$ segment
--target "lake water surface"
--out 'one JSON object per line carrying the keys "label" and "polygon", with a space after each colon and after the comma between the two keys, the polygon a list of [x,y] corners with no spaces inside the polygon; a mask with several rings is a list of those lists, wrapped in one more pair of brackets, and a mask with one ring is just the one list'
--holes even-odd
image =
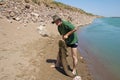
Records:
{"label": "lake water surface", "polygon": [[79,41],[79,49],[81,53],[87,61],[89,65],[89,67],[91,71],[94,76],[93,76],[95,80],[120,80],[120,18],[97,18],[99,19],[95,19],[92,24],[85,26],[87,27],[80,28],[80,30],[76,33],[78,33]]}

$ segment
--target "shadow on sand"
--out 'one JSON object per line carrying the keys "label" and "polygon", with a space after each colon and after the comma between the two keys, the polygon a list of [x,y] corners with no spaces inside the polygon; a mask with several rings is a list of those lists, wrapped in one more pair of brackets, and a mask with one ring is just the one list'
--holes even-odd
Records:
{"label": "shadow on sand", "polygon": [[[58,71],[64,75],[68,76],[65,72],[62,66],[58,67],[55,67],[57,71]],[[47,59],[46,62],[49,63],[54,63],[55,65],[56,61],[55,59]],[[69,67],[71,66],[68,66],[69,70],[71,71],[73,70]]]}

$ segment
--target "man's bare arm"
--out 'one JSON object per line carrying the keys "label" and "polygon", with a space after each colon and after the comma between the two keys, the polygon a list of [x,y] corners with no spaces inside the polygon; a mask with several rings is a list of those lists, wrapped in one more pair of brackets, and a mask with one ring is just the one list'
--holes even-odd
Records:
{"label": "man's bare arm", "polygon": [[66,39],[67,39],[69,35],[70,35],[76,31],[77,31],[77,28],[76,28],[72,30],[67,33],[63,36],[65,40]]}

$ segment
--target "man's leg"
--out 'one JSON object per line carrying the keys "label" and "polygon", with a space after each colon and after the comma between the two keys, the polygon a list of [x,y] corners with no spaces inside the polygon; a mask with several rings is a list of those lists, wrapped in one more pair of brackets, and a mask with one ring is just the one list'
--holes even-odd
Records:
{"label": "man's leg", "polygon": [[77,53],[77,48],[71,48],[71,50],[73,61],[73,69],[72,73],[75,74],[76,74],[76,67],[78,62]]}

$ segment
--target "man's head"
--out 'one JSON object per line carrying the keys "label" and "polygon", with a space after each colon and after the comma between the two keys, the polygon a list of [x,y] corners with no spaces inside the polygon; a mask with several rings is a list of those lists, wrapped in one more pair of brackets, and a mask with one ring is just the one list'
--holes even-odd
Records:
{"label": "man's head", "polygon": [[58,26],[61,25],[62,21],[60,17],[56,15],[54,15],[53,17],[52,15],[53,21],[52,20],[53,25],[55,22],[57,26],[58,24]]}

